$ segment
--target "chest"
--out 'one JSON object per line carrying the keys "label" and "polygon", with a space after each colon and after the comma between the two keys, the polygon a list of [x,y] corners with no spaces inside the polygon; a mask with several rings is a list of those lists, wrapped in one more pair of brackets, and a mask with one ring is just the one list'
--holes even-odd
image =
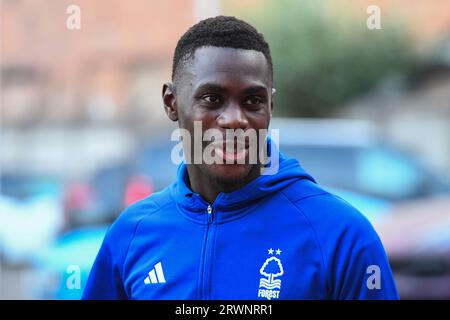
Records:
{"label": "chest", "polygon": [[264,220],[242,220],[223,224],[191,225],[168,228],[162,232],[142,230],[135,238],[130,246],[124,267],[125,287],[129,296],[134,299],[258,299],[264,300],[287,299],[322,299],[326,297],[323,268],[320,252],[313,234],[307,225],[301,222],[268,223]]}

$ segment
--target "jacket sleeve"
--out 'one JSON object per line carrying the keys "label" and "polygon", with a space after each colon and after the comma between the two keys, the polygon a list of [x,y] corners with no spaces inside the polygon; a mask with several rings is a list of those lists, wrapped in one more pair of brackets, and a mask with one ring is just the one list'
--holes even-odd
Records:
{"label": "jacket sleeve", "polygon": [[91,270],[89,276],[82,298],[84,300],[111,300],[128,299],[127,295],[124,289],[122,281],[120,266],[113,258],[113,253],[111,252],[109,240],[111,240],[110,231],[108,231]]}
{"label": "jacket sleeve", "polygon": [[344,260],[337,263],[337,271],[340,284],[334,298],[338,299],[353,300],[395,300],[399,299],[398,293],[390,266],[384,249],[380,241],[376,241],[371,244],[352,250]]}
{"label": "jacket sleeve", "polygon": [[327,284],[327,298],[332,299],[339,299],[354,300],[361,299],[382,300],[399,299],[393,276],[385,250],[377,233],[367,218],[343,199],[329,194],[310,198],[301,202],[302,210],[310,222],[317,236],[319,245],[323,258],[325,283]]}
{"label": "jacket sleeve", "polygon": [[[386,300],[399,299],[394,279],[387,255],[380,238],[368,219],[364,216],[356,209],[345,202],[340,202],[343,206],[335,206],[339,212],[335,217],[339,219],[334,222],[336,232],[335,243],[329,245],[328,252],[328,259],[330,271],[334,273],[332,284],[333,288],[331,298],[336,299],[355,300],[359,299],[378,300]],[[327,232],[333,232],[330,227]]]}
{"label": "jacket sleeve", "polygon": [[125,271],[125,267],[129,248],[133,240],[139,224],[147,215],[158,210],[159,206],[149,197],[130,205],[110,227],[104,239],[101,247],[92,268],[83,294],[81,299],[109,300],[132,299],[130,291],[126,284],[127,275]]}

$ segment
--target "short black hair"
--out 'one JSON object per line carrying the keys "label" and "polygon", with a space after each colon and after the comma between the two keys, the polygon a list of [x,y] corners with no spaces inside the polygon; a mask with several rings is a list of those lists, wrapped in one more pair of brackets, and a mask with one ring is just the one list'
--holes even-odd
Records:
{"label": "short black hair", "polygon": [[257,31],[254,27],[244,21],[231,16],[218,16],[206,19],[199,22],[187,30],[187,31],[179,40],[175,49],[172,67],[172,81],[175,81],[179,69],[192,58],[194,53],[197,48],[208,46],[233,48],[238,49],[254,50],[263,53],[268,63],[271,74],[273,71],[272,60],[268,44],[265,40],[263,35]]}

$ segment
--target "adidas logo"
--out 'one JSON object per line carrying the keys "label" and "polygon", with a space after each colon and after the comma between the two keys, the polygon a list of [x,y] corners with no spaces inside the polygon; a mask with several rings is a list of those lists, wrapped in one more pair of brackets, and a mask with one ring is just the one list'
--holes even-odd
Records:
{"label": "adidas logo", "polygon": [[166,282],[162,268],[162,266],[161,262],[158,262],[154,267],[148,274],[148,275],[144,280],[145,285],[150,284],[164,283]]}

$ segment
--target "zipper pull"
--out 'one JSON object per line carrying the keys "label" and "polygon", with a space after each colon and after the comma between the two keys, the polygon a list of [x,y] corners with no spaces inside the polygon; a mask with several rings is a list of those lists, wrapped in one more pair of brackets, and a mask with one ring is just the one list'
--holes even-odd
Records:
{"label": "zipper pull", "polygon": [[212,222],[212,206],[209,204],[207,208],[208,218],[208,222]]}

